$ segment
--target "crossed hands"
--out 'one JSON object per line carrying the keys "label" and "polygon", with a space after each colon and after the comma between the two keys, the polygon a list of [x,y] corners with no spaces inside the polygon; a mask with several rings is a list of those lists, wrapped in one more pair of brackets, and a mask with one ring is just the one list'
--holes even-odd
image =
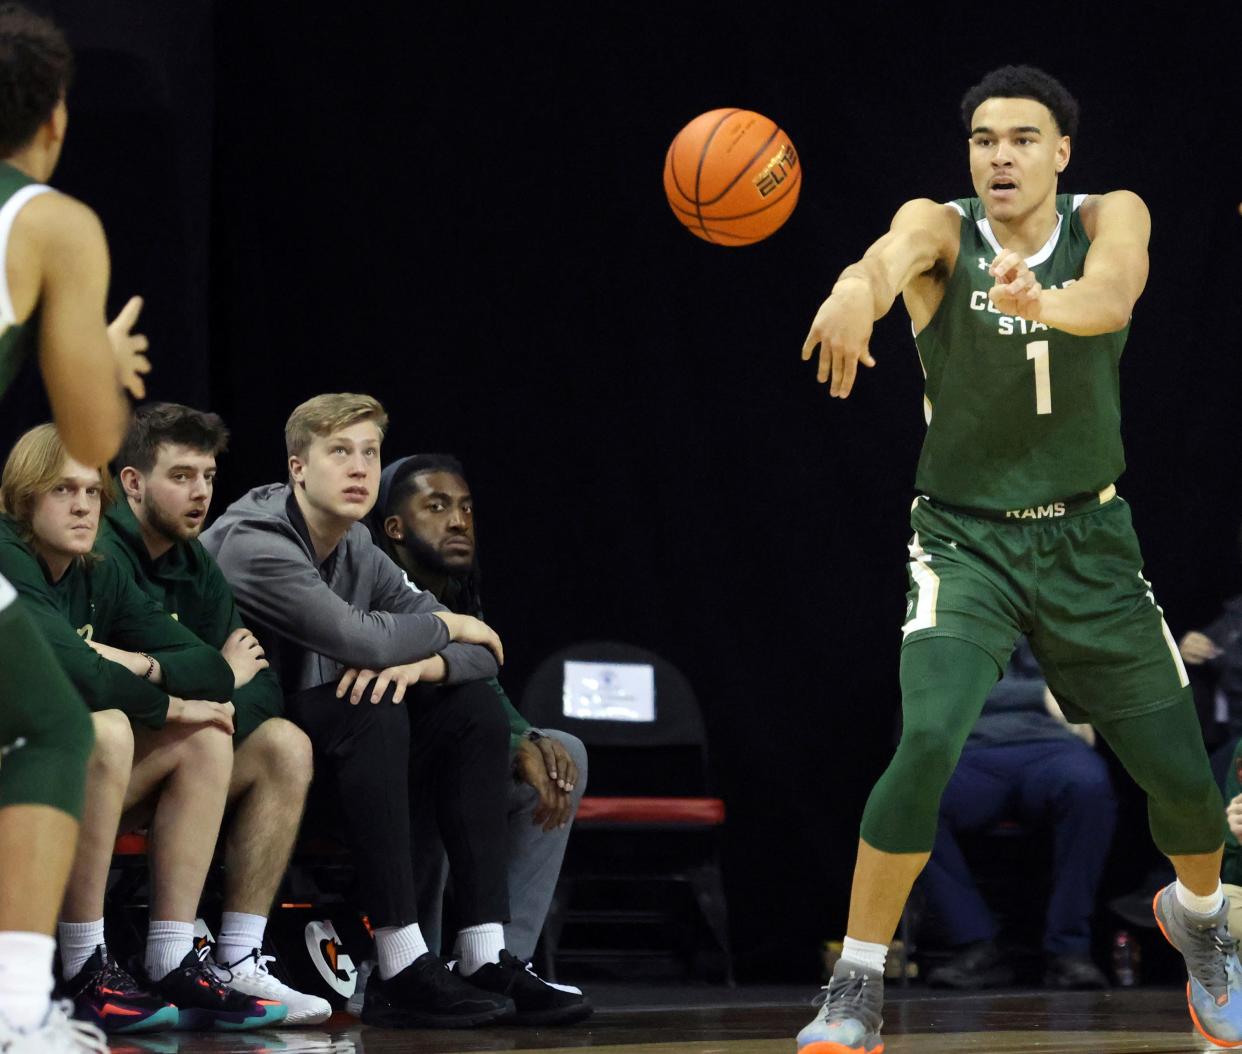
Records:
{"label": "crossed hands", "polygon": [[572,791],[579,778],[578,770],[564,746],[554,738],[544,736],[534,741],[523,737],[514,760],[514,775],[517,780],[532,787],[539,796],[539,804],[533,816],[533,824],[547,832],[566,825],[573,811]]}

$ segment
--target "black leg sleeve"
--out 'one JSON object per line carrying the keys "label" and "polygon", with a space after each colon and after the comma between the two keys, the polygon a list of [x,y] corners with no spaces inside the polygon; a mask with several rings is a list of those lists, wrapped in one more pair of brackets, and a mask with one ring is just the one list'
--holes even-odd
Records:
{"label": "black leg sleeve", "polygon": [[408,777],[410,761],[410,710],[408,705],[394,705],[386,700],[374,705],[367,700],[356,706],[335,697],[335,685],[331,683],[288,696],[286,714],[309,735],[316,754],[316,781],[327,778],[343,819],[346,837],[354,855],[365,910],[376,928],[406,925],[418,921],[411,852]]}

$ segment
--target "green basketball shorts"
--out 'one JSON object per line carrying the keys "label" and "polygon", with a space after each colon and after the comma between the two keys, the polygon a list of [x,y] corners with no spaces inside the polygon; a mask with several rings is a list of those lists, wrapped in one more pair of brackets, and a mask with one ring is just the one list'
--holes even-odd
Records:
{"label": "green basketball shorts", "polygon": [[21,608],[11,585],[0,575],[0,809],[13,805],[47,805],[78,818],[82,809],[87,763],[92,749],[94,733],[90,713],[57,662],[54,653]]}
{"label": "green basketball shorts", "polygon": [[1071,721],[1106,723],[1159,710],[1185,700],[1189,681],[1175,643],[1148,582],[1127,503],[1110,487],[1096,499],[1071,508],[1058,503],[997,520],[948,509],[923,496],[912,505],[908,598],[903,645],[939,635],[969,641],[988,652],[1003,672],[1018,635],[1026,633],[1052,692]]}

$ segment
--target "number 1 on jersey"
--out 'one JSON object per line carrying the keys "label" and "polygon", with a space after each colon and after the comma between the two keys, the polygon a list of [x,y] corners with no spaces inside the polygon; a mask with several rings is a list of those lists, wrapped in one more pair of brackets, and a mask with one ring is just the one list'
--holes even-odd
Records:
{"label": "number 1 on jersey", "polygon": [[1029,343],[1026,350],[1027,360],[1033,360],[1035,372],[1036,406],[1037,415],[1051,414],[1052,408],[1049,350],[1049,341],[1043,340]]}

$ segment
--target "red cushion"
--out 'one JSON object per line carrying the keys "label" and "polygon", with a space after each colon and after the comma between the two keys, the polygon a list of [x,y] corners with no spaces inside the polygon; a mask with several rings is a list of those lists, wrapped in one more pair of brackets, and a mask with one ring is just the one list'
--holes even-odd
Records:
{"label": "red cushion", "polygon": [[581,799],[575,823],[663,823],[713,826],[723,824],[726,814],[724,801],[713,798],[608,797],[588,797]]}
{"label": "red cushion", "polygon": [[117,855],[145,855],[148,848],[146,832],[132,832],[117,837],[113,852]]}

